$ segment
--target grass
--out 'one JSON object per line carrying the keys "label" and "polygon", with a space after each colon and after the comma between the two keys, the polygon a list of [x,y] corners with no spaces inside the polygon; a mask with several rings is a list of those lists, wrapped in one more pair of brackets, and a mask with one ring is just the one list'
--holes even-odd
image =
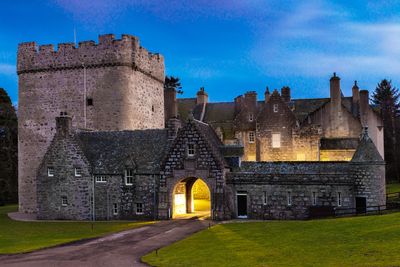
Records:
{"label": "grass", "polygon": [[130,222],[126,221],[114,222],[94,222],[93,231],[91,222],[23,222],[11,220],[7,215],[8,212],[12,212],[17,210],[17,205],[0,207],[0,254],[7,254],[27,252],[43,248],[87,238],[91,238],[104,235],[110,233],[143,226],[153,222]]}
{"label": "grass", "polygon": [[286,221],[252,222],[221,224],[193,235],[188,238],[158,250],[158,256],[153,252],[141,258],[147,263],[154,266],[216,266],[220,267],[227,266],[360,266],[400,266],[400,213],[392,213],[394,214],[308,221]]}
{"label": "grass", "polygon": [[391,193],[400,192],[400,183],[389,183],[391,184],[387,184],[386,186],[386,190],[387,192],[385,193]]}

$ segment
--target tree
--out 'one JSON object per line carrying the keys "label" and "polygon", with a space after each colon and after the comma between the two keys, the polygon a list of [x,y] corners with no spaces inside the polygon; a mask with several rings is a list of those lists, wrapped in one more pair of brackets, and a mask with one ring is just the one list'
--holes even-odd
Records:
{"label": "tree", "polygon": [[16,112],[6,91],[2,88],[0,88],[0,205],[6,202],[17,202],[17,186],[18,188],[17,165],[17,117]]}
{"label": "tree", "polygon": [[171,76],[167,76],[165,77],[164,90],[173,89],[175,89],[178,94],[183,94],[182,85],[181,87],[180,79],[177,77]]}
{"label": "tree", "polygon": [[384,132],[384,139],[385,159],[387,163],[387,176],[393,179],[400,180],[400,173],[399,169],[400,167],[399,156],[397,150],[399,137],[397,136],[396,125],[397,118],[400,113],[400,94],[397,88],[391,85],[391,80],[383,79],[377,86],[372,96],[372,103],[377,106],[379,110],[383,120]]}

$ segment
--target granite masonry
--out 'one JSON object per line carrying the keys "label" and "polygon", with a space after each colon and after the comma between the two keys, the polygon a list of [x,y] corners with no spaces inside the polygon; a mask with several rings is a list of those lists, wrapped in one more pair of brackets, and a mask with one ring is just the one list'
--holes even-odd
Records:
{"label": "granite masonry", "polygon": [[163,89],[164,77],[163,57],[141,48],[136,37],[124,35],[118,40],[112,35],[101,35],[98,44],[91,41],[80,43],[78,48],[72,44],[60,44],[57,52],[50,46],[41,46],[38,50],[33,42],[19,45],[18,66],[20,93],[19,148],[20,212],[36,212],[39,219],[98,220],[131,219],[174,219],[178,213],[177,203],[183,204],[183,213],[194,213],[194,186],[199,178],[208,189],[202,191],[202,198],[210,202],[210,216],[216,220],[236,218],[269,219],[304,219],[318,215],[338,213],[348,209],[361,212],[376,208],[385,209],[385,165],[383,157],[383,131],[381,118],[368,103],[368,91],[359,89],[355,82],[352,97],[343,97],[340,86],[340,79],[335,73],[330,80],[330,98],[314,99],[291,99],[290,87],[283,87],[281,91],[266,89],[264,101],[258,101],[256,92],[250,91],[231,102],[217,103],[209,102],[207,92],[202,87],[194,98],[177,99],[175,89]]}

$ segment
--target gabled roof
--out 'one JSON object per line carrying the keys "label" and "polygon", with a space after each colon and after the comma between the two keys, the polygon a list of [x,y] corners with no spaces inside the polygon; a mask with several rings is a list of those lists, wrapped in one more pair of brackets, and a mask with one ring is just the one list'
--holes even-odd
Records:
{"label": "gabled roof", "polygon": [[75,135],[80,146],[91,165],[93,173],[106,174],[120,174],[124,172],[126,161],[133,161],[138,173],[157,173],[160,169],[160,163],[165,153],[166,148],[168,144],[167,135],[167,130],[163,129],[154,129],[150,130],[120,131],[94,132],[80,132]]}

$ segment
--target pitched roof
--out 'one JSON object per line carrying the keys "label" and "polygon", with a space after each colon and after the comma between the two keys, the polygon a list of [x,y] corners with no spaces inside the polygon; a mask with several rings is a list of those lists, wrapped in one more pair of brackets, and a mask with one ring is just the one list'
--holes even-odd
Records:
{"label": "pitched roof", "polygon": [[93,169],[93,173],[110,174],[120,174],[124,172],[126,161],[133,161],[138,173],[155,173],[160,171],[160,163],[164,155],[168,143],[167,138],[167,130],[163,129],[154,129],[150,130],[120,131],[94,132],[80,132],[75,135],[80,146]]}
{"label": "pitched roof", "polygon": [[196,98],[179,98],[177,99],[178,107],[178,113],[180,117],[183,121],[186,121],[189,117],[189,113],[193,111],[196,106]]}
{"label": "pitched roof", "polygon": [[369,163],[373,162],[378,163],[383,163],[384,161],[370,137],[369,137],[367,132],[363,132],[360,142],[360,143],[356,151],[353,156],[351,162],[360,163]]}

